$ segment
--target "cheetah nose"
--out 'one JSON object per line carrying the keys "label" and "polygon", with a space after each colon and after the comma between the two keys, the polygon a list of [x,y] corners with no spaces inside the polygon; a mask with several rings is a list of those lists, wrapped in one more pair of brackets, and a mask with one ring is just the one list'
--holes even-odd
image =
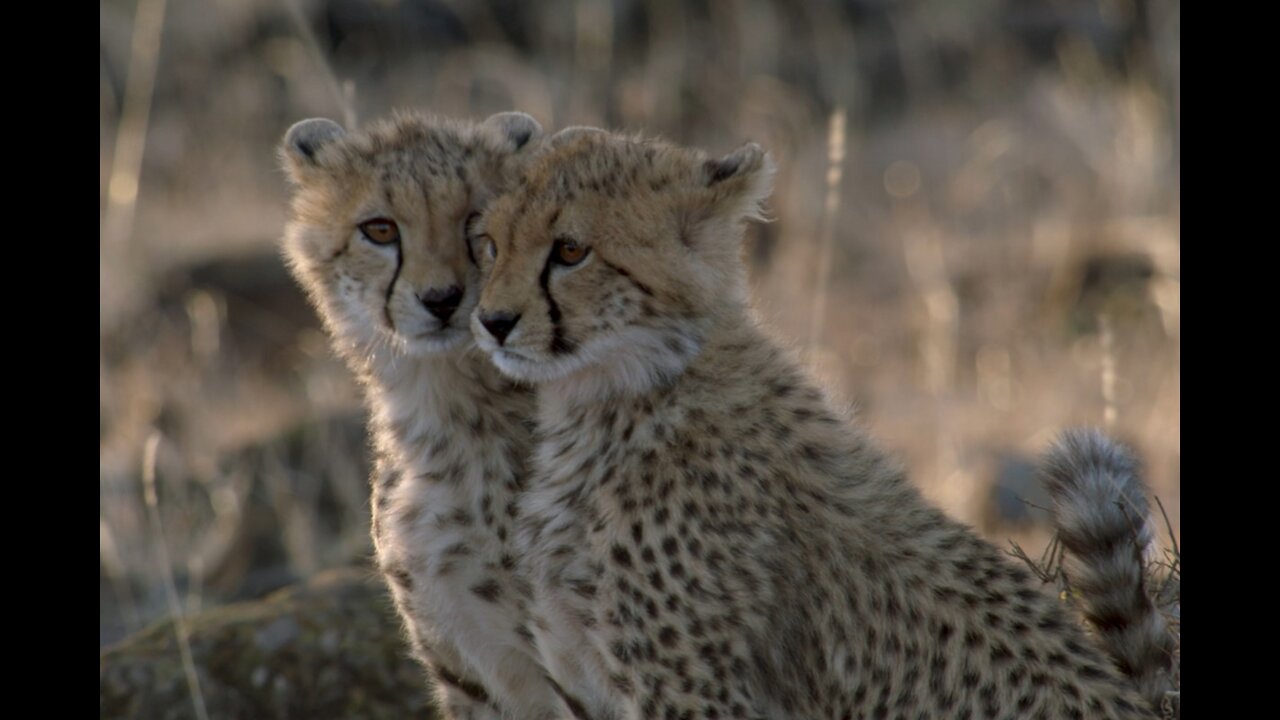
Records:
{"label": "cheetah nose", "polygon": [[499,345],[503,344],[504,340],[520,319],[521,315],[508,312],[483,313],[479,318],[480,322],[493,337],[498,341]]}
{"label": "cheetah nose", "polygon": [[428,311],[442,322],[447,321],[459,305],[463,296],[463,290],[456,285],[441,289],[431,289],[420,295],[419,299]]}

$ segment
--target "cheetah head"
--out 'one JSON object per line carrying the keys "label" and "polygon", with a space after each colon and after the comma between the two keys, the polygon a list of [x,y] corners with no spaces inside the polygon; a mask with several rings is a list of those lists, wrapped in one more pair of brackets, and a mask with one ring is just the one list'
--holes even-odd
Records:
{"label": "cheetah head", "polygon": [[490,197],[503,190],[536,145],[542,128],[529,115],[502,112],[479,124],[402,113],[362,131],[349,133],[331,120],[307,119],[289,128],[279,152],[293,188],[290,218],[282,244],[288,264],[324,318],[340,351],[360,355],[382,344],[416,356],[449,350],[470,337],[467,319],[479,295],[478,273],[466,235]]}
{"label": "cheetah head", "polygon": [[770,191],[773,163],[763,149],[751,142],[721,158],[667,144],[585,128],[570,128],[553,137],[510,192],[494,200],[477,225],[475,252],[487,279],[471,325],[479,347],[490,354],[499,369],[513,378],[537,383],[567,379],[570,387],[637,393],[679,375],[698,351],[719,319],[742,312],[746,304],[745,272],[740,253],[744,219],[759,218],[760,206]]}

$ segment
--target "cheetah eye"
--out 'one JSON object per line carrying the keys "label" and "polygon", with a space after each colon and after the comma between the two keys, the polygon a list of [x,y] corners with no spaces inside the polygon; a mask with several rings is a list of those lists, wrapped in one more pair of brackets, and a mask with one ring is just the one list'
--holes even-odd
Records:
{"label": "cheetah eye", "polygon": [[481,244],[482,253],[490,262],[495,261],[498,253],[497,246],[491,236],[486,234],[480,236],[478,239]]}
{"label": "cheetah eye", "polygon": [[397,225],[394,221],[384,218],[376,218],[357,225],[359,229],[366,239],[375,244],[382,245],[388,245],[400,241],[400,233]]}
{"label": "cheetah eye", "polygon": [[563,266],[573,266],[579,264],[589,253],[589,248],[580,244],[571,238],[565,237],[560,237],[555,239],[552,250],[551,257],[554,262]]}

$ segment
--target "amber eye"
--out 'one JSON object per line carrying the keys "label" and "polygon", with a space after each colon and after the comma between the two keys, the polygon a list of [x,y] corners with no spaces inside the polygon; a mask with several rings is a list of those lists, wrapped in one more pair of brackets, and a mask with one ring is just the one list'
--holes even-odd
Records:
{"label": "amber eye", "polygon": [[567,237],[555,238],[551,256],[552,260],[558,264],[565,266],[573,266],[579,264],[587,255],[590,249]]}
{"label": "amber eye", "polygon": [[384,218],[377,218],[361,223],[358,227],[367,240],[376,244],[383,245],[395,243],[401,239],[398,227],[394,221]]}

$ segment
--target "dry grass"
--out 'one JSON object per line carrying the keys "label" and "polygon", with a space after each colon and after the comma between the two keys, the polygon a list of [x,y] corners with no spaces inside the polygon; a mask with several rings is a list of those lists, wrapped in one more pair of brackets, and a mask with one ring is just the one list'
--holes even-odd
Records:
{"label": "dry grass", "polygon": [[[640,130],[723,153],[749,137],[772,150],[779,165],[769,224],[751,229],[748,247],[757,307],[779,337],[805,351],[816,372],[851,401],[927,494],[995,540],[1045,547],[1042,527],[1017,523],[991,498],[1012,459],[1036,456],[1064,425],[1107,422],[1142,452],[1175,538],[1179,528],[1180,368],[1179,338],[1178,5],[1154,0],[1041,5],[991,0],[919,3],[623,0],[554,0],[544,3],[297,0],[310,40],[280,2],[179,3],[165,13],[147,114],[139,125],[128,80],[136,6],[124,0],[102,0],[101,87],[101,558],[103,642],[168,610],[139,472],[146,439],[158,430],[166,439],[155,456],[155,490],[172,571],[190,606],[243,597],[368,552],[365,449],[356,390],[275,256],[286,200],[273,149],[290,122],[311,116],[372,118],[402,106],[472,117],[518,107],[553,128],[582,123]],[[126,242],[107,242],[115,185],[122,168],[137,167]],[[1097,318],[1109,324],[1105,348]]]}
{"label": "dry grass", "polygon": [[[1145,588],[1155,607],[1165,619],[1168,631],[1173,638],[1172,655],[1167,661],[1173,688],[1167,693],[1160,709],[1165,720],[1175,720],[1180,717],[1180,548],[1174,528],[1161,500],[1155,497],[1167,536],[1167,544],[1163,545],[1156,539],[1144,562]],[[1044,583],[1056,586],[1063,601],[1075,606],[1082,597],[1073,587],[1063,568],[1064,550],[1055,534],[1038,559],[1034,559],[1016,542],[1011,541],[1009,554],[1021,561]]]}

